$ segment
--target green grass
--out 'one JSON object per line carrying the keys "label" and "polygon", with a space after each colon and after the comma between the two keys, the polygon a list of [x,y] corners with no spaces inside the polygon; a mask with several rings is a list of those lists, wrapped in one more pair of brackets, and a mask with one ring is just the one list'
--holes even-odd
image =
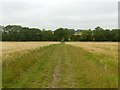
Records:
{"label": "green grass", "polygon": [[[45,88],[53,87],[62,88],[117,88],[117,82],[118,78],[117,69],[117,64],[113,62],[107,61],[107,57],[105,56],[98,56],[94,54],[84,50],[82,48],[74,47],[70,45],[67,45],[63,43],[60,44],[52,45],[33,50],[31,50],[25,54],[17,55],[9,61],[11,61],[11,63],[7,63],[7,61],[6,59],[3,63],[3,72],[2,76],[3,86],[5,88]],[[105,62],[101,62],[97,59],[106,59],[106,61]]]}

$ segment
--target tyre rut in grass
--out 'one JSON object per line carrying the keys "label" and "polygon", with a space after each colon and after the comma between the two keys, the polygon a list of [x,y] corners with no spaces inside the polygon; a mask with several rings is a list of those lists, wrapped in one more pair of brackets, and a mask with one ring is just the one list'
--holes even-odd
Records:
{"label": "tyre rut in grass", "polygon": [[[57,47],[57,45],[52,45],[45,47],[34,51],[34,50],[29,52],[28,54],[19,59],[19,61],[16,61],[12,63],[7,65],[8,66],[5,66],[6,64],[3,65],[3,87],[26,87],[24,86],[28,87],[32,87],[35,85],[31,86],[30,85],[28,86],[25,84],[29,83],[27,81],[30,81],[28,80],[35,76],[34,73],[37,72],[42,72],[40,70],[44,69],[43,68],[45,64],[46,63],[47,63],[49,59],[48,57],[52,55],[49,54],[52,54]],[[31,78],[28,77],[31,76]],[[27,82],[28,83],[24,83],[26,82]],[[39,71],[38,69],[39,69],[40,69]]]}

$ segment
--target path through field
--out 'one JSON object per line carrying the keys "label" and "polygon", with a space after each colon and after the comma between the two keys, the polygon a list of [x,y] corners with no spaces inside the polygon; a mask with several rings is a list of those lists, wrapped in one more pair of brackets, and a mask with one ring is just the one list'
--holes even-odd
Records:
{"label": "path through field", "polygon": [[117,78],[118,80],[117,73],[117,63],[108,61],[109,62],[102,62],[97,59],[97,56],[92,53],[85,50],[79,47],[76,47],[62,43],[61,44],[57,44],[44,47],[34,50],[29,51],[29,52],[24,54],[24,55],[16,57],[12,60],[9,63],[4,61],[3,64],[3,87],[11,87],[16,88],[14,87],[21,88],[46,88],[44,87],[53,88],[97,88],[113,88],[117,87]]}

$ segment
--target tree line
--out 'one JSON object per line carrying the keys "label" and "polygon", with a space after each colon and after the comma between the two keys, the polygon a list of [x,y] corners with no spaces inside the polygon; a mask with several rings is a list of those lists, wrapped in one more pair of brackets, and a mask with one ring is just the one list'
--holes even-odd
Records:
{"label": "tree line", "polygon": [[59,28],[53,31],[51,30],[47,30],[43,29],[43,30],[36,28],[23,27],[18,25],[9,25],[5,26],[1,26],[1,31],[0,31],[2,34],[2,41],[120,41],[119,34],[120,34],[120,30],[118,29],[111,29],[113,30],[108,29],[104,29],[98,26],[98,28],[97,26],[94,30],[88,29],[90,30],[77,30],[65,28]]}

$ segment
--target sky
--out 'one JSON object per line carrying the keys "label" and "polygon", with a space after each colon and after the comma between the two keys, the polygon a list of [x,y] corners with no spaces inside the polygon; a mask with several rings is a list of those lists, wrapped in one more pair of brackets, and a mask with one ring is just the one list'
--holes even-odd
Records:
{"label": "sky", "polygon": [[1,0],[0,3],[0,24],[5,26],[8,25],[18,25],[31,27],[43,29],[47,29],[54,30],[60,27],[66,28],[77,29],[93,29],[98,26],[101,26],[102,28],[109,29],[118,28],[118,0]]}

